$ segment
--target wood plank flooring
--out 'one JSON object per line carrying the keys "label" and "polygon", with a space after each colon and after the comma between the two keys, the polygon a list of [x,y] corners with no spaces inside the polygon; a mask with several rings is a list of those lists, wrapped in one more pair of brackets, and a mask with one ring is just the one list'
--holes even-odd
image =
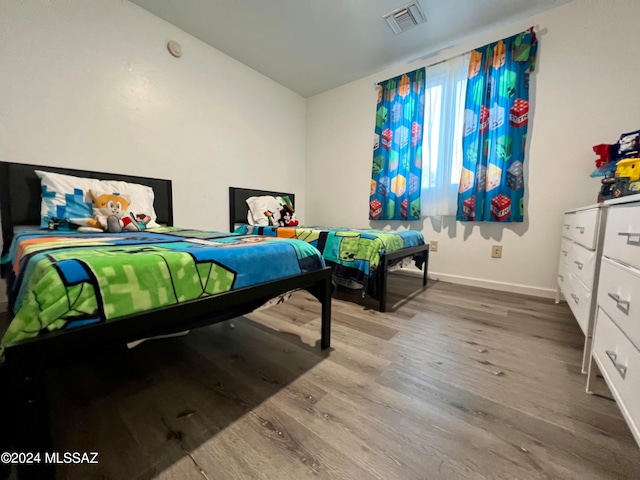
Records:
{"label": "wood plank flooring", "polygon": [[586,376],[580,373],[583,337],[566,304],[555,305],[553,301],[437,282],[419,291],[420,279],[395,274],[389,277],[389,313],[378,313],[372,301],[362,300],[357,292],[340,291],[333,304],[333,339],[331,351],[319,351],[320,305],[310,295],[299,291],[285,304],[229,322],[205,328],[178,339],[148,342],[133,350],[103,355],[88,363],[56,367],[49,376],[55,449],[59,451],[99,451],[99,465],[59,467],[60,479],[307,479],[507,479],[640,479],[640,452],[614,401],[585,393]]}

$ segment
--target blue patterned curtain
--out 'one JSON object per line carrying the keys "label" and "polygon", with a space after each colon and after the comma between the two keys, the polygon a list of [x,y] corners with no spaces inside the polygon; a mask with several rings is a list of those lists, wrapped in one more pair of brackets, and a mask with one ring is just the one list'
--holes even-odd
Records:
{"label": "blue patterned curtain", "polygon": [[524,215],[524,192],[523,169],[529,110],[529,73],[533,70],[537,46],[535,34],[530,30],[471,51],[465,106],[465,116],[463,146],[463,164],[458,199],[457,220],[474,221],[522,222]]}
{"label": "blue patterned curtain", "polygon": [[425,68],[417,70],[383,82],[378,85],[378,96],[374,140],[373,163],[370,193],[369,220],[420,220],[420,198],[422,171],[422,133],[424,120],[425,88]]}

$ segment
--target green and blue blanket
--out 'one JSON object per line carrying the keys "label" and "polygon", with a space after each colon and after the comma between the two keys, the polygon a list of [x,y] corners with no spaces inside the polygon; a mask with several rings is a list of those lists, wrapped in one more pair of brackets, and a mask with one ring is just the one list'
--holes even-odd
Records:
{"label": "green and blue blanket", "polygon": [[137,233],[103,234],[34,230],[16,233],[9,251],[1,260],[10,266],[10,307],[14,315],[0,346],[6,346],[53,330],[68,329],[115,320],[126,316],[283,278],[322,268],[326,265],[318,251],[304,241],[182,229],[167,227]]}
{"label": "green and blue blanket", "polygon": [[[365,292],[375,297],[378,297],[376,277],[376,272],[381,259],[381,255],[395,252],[405,248],[425,245],[423,234],[413,230],[390,232],[368,229],[331,228],[314,226],[310,227],[287,227],[242,225],[236,228],[236,233],[283,238],[292,238],[302,240],[317,248],[321,252],[326,264],[332,267],[334,275],[344,279],[354,281],[363,286]],[[419,268],[422,264],[422,256],[415,256],[414,260]]]}

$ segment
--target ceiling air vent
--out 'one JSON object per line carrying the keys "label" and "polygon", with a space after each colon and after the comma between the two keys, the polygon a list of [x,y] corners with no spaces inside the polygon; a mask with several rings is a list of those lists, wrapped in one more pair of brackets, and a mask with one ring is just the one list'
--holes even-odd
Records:
{"label": "ceiling air vent", "polygon": [[426,22],[426,17],[417,1],[414,1],[383,16],[395,34],[397,35],[406,31],[418,25]]}

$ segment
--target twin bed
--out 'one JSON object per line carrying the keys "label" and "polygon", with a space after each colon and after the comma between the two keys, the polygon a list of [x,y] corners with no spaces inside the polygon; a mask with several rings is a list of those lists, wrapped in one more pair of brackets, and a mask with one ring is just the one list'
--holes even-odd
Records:
{"label": "twin bed", "polygon": [[413,260],[418,268],[422,268],[422,282],[423,288],[427,283],[429,245],[425,243],[422,234],[412,230],[393,232],[386,232],[378,230],[314,227],[290,227],[247,225],[249,209],[247,200],[253,197],[287,197],[294,206],[296,195],[270,191],[229,187],[229,229],[238,233],[271,237],[300,239],[312,245],[320,251],[327,265],[331,267],[336,282],[345,285],[357,285],[362,291],[378,301],[379,312],[386,312],[387,273],[392,270],[403,265],[402,260]]}
{"label": "twin bed", "polygon": [[[142,338],[175,333],[223,321],[251,312],[275,297],[297,289],[307,289],[322,304],[321,349],[330,347],[332,273],[314,248],[301,241],[186,230],[173,227],[171,181],[21,164],[0,163],[0,219],[2,224],[3,252],[2,276],[7,279],[11,323],[0,344],[0,375],[4,394],[0,399],[13,414],[0,418],[0,450],[51,452],[45,377],[46,367],[54,360],[79,358],[96,349],[134,341]],[[153,187],[158,222],[164,227],[136,233],[109,234],[54,230],[36,230],[41,214],[41,187],[36,169],[79,177],[130,182]],[[52,466],[40,464],[28,468],[26,473],[34,478],[52,477]],[[263,268],[255,269],[258,258]]]}

